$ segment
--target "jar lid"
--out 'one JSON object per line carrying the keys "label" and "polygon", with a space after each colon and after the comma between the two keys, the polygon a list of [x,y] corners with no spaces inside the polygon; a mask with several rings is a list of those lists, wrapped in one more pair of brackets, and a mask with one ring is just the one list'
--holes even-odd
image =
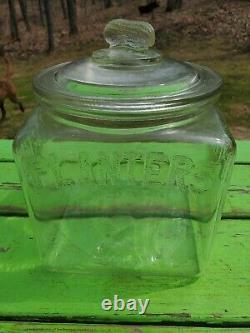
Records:
{"label": "jar lid", "polygon": [[34,79],[34,90],[49,103],[60,103],[78,109],[86,108],[95,112],[108,112],[131,113],[174,109],[211,96],[221,87],[222,81],[220,77],[208,68],[163,57],[160,52],[152,48],[155,42],[155,33],[153,28],[148,22],[117,19],[107,24],[104,31],[104,37],[110,48],[95,51],[91,58],[58,65],[43,71]]}

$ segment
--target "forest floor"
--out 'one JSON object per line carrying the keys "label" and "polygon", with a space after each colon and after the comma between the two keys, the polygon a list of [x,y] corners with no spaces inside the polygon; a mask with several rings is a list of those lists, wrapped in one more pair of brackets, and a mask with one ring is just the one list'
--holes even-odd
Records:
{"label": "forest floor", "polygon": [[[163,5],[155,11],[153,18],[151,14],[142,17],[153,24],[156,30],[157,46],[167,56],[181,60],[186,60],[200,64],[206,65],[218,72],[224,78],[224,86],[220,103],[221,110],[235,138],[245,138],[250,139],[250,39],[249,23],[250,15],[250,2],[246,0],[207,1],[201,0],[184,1],[184,8],[180,11],[166,14]],[[48,56],[44,50],[46,46],[46,34],[42,27],[34,29],[32,33],[28,33],[21,27],[24,38],[19,42],[12,43],[7,32],[0,34],[0,43],[5,44],[5,50],[12,54],[15,71],[13,80],[17,87],[18,94],[21,98],[26,109],[25,113],[21,113],[16,107],[9,102],[6,103],[7,117],[5,121],[0,124],[0,138],[13,138],[27,118],[35,104],[35,100],[32,90],[32,77],[40,70],[53,64],[88,56],[96,49],[104,46],[102,32],[105,25],[110,19],[118,17],[137,19],[139,18],[136,1],[131,1],[128,6],[114,7],[99,13],[95,8],[87,8],[87,14],[78,36],[70,39],[67,33],[67,27],[63,19],[58,19],[55,33],[56,51]],[[0,57],[0,76],[5,71]],[[2,24],[6,24],[7,14],[2,19]],[[79,16],[86,13],[86,9],[81,9]],[[0,33],[1,31],[1,18],[0,20]]]}

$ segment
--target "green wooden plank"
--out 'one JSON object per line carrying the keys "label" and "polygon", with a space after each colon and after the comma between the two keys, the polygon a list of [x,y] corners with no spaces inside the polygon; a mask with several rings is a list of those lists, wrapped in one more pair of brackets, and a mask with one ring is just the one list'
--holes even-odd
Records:
{"label": "green wooden plank", "polygon": [[20,184],[19,176],[18,175],[16,166],[14,162],[3,162],[1,163],[0,164],[1,168],[0,177],[0,184],[10,184],[8,183],[15,184]]}
{"label": "green wooden plank", "polygon": [[0,183],[0,214],[16,215],[25,216],[27,215],[27,212],[26,205],[21,187],[19,184],[7,184],[1,185]]}
{"label": "green wooden plank", "polygon": [[236,163],[241,163],[250,164],[250,141],[248,140],[237,140],[236,142],[237,146]]}
{"label": "green wooden plank", "polygon": [[[237,146],[236,164],[237,163],[241,163],[250,164],[250,142],[247,140],[236,140]],[[0,162],[3,161],[13,161],[12,146],[12,140],[0,140]]]}
{"label": "green wooden plank", "polygon": [[223,210],[223,217],[230,218],[250,217],[250,165],[234,165],[233,173],[231,180],[231,184],[227,193],[225,204]]}
{"label": "green wooden plank", "polygon": [[13,161],[12,146],[12,140],[0,140],[0,162],[5,161]]}
{"label": "green wooden plank", "polygon": [[16,166],[15,166],[14,162],[4,162],[0,163],[1,167],[0,178],[0,214],[12,214],[27,215],[26,205],[25,202],[21,186],[17,172]]}
{"label": "green wooden plank", "polygon": [[[223,216],[228,218],[243,217],[250,217],[250,165],[235,165],[234,168],[230,186],[223,211]],[[16,214],[23,215],[27,214],[25,201],[17,173],[16,167],[13,162],[5,162],[1,163],[0,184],[0,214]]]}
{"label": "green wooden plank", "polygon": [[[41,320],[51,318],[55,321],[79,321],[87,323],[149,323],[203,325],[250,325],[250,263],[249,259],[250,251],[250,233],[249,220],[225,220],[220,223],[211,261],[206,273],[194,283],[184,287],[168,289],[158,280],[154,285],[138,276],[132,278],[97,275],[79,274],[67,274],[60,272],[48,272],[39,265],[36,243],[33,238],[32,227],[27,218],[0,217],[0,318],[33,319],[41,318]],[[132,298],[150,299],[149,307],[143,316],[134,311],[104,311],[101,307],[101,301],[105,298],[113,298],[115,294],[125,299]]]}
{"label": "green wooden plank", "polygon": [[220,328],[198,327],[177,327],[171,326],[167,327],[161,326],[145,326],[139,325],[135,326],[111,325],[99,325],[71,324],[59,323],[61,324],[53,323],[43,323],[11,322],[2,322],[0,325],[0,333],[18,333],[22,332],[47,333],[56,333],[60,332],[69,333],[157,333],[182,333],[186,332],[189,333],[227,333],[225,332],[234,333],[250,333],[250,328]]}

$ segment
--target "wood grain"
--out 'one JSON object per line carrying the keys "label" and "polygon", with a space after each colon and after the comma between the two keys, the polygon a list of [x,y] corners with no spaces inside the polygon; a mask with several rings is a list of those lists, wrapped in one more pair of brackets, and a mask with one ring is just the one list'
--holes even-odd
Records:
{"label": "wood grain", "polygon": [[177,327],[171,326],[167,327],[161,326],[155,326],[129,325],[131,326],[123,325],[96,325],[55,323],[44,323],[12,322],[2,322],[0,325],[0,333],[18,333],[31,332],[38,333],[57,333],[61,332],[66,333],[157,333],[202,333],[249,333],[250,329],[246,328],[241,328],[239,331],[239,328],[220,328],[198,327],[183,327],[185,326]]}
{"label": "wood grain", "polygon": [[[49,272],[41,266],[38,257],[37,246],[33,234],[32,227],[28,218],[14,217],[0,217],[0,277],[0,318],[4,319],[27,320],[53,320],[57,322],[112,323],[162,324],[175,325],[195,325],[250,326],[250,241],[249,220],[225,220],[220,223],[209,266],[202,277],[192,284],[183,287],[167,289],[164,284],[164,279],[152,285],[138,276],[128,280],[123,276],[117,277],[111,276],[80,274],[64,274],[60,272]],[[139,315],[135,312],[123,311],[104,311],[101,307],[101,301],[105,298],[113,298],[115,293],[124,299],[133,298],[150,298],[150,304],[145,315]]]}

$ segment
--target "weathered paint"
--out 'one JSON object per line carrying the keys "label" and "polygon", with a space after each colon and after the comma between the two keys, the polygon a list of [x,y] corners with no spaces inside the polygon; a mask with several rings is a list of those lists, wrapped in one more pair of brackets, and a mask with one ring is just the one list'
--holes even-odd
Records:
{"label": "weathered paint", "polygon": [[[150,323],[206,323],[246,325],[250,325],[250,263],[249,259],[250,251],[250,225],[248,220],[224,220],[220,223],[210,264],[205,274],[198,281],[185,287],[169,289],[160,284],[150,285],[138,277],[129,282],[122,277],[92,276],[81,274],[75,274],[51,273],[40,267],[36,245],[28,218],[8,217],[2,217],[0,223],[0,247],[10,249],[0,253],[0,317],[5,318],[10,317],[31,319],[36,318],[44,319],[49,317],[56,321],[111,322]],[[124,299],[133,298],[150,298],[150,304],[145,315],[141,316],[134,312],[122,312],[102,311],[101,306],[102,298],[112,298],[116,293]]]}
{"label": "weathered paint", "polygon": [[240,328],[220,328],[198,327],[177,327],[171,326],[167,327],[161,326],[139,326],[130,325],[132,326],[122,325],[100,325],[76,324],[54,323],[43,323],[11,322],[2,322],[0,325],[0,333],[22,333],[26,332],[33,333],[97,333],[163,333],[230,333],[249,333],[250,329],[246,328],[238,329]]}

